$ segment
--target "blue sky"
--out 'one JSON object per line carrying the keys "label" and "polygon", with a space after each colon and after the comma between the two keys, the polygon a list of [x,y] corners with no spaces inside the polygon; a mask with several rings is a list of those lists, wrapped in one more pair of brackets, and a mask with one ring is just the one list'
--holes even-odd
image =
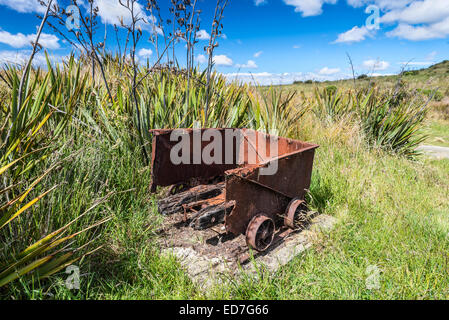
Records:
{"label": "blue sky", "polygon": [[[421,68],[449,58],[449,0],[296,0],[230,0],[223,19],[225,37],[219,40],[220,45],[215,51],[217,69],[232,79],[236,77],[246,81],[256,80],[261,83],[287,83],[297,80],[318,80],[347,78],[351,75],[347,54],[351,56],[357,74],[368,73],[376,75],[398,73],[404,62],[409,62],[408,68]],[[0,61],[19,62],[25,58],[39,22],[35,15],[43,10],[36,0],[0,0]],[[108,31],[108,49],[114,49],[115,41],[112,25],[124,13],[116,4],[118,0],[96,0],[100,9],[99,38],[103,37],[105,25]],[[66,56],[72,49],[46,26],[41,44],[57,59]],[[201,29],[204,35],[210,32],[210,22],[216,0],[198,0],[198,5],[203,11]],[[138,48],[142,59],[155,60],[155,47],[146,40],[151,29],[144,29],[145,35]],[[197,62],[205,68],[203,47],[209,42],[205,39],[200,41],[196,50]],[[379,9],[379,29],[371,28],[373,20],[365,21]],[[160,1],[163,16],[168,17],[168,0]],[[178,47],[178,57],[182,65],[185,54],[181,43]],[[60,6],[67,6],[71,1],[59,0]],[[43,63],[43,57],[40,53],[35,63]]]}

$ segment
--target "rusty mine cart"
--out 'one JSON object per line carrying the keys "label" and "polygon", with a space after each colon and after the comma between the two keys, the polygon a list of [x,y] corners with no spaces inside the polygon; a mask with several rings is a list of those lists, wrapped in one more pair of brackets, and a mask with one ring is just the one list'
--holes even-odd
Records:
{"label": "rusty mine cart", "polygon": [[[282,227],[296,229],[298,221],[306,209],[304,200],[306,191],[310,186],[315,151],[319,146],[295,140],[272,136],[248,129],[182,129],[182,133],[192,141],[195,134],[203,134],[207,130],[213,130],[213,137],[221,137],[224,142],[227,137],[226,130],[235,130],[237,138],[222,144],[222,164],[205,164],[203,160],[194,164],[195,154],[193,144],[189,144],[190,152],[190,164],[173,164],[170,157],[174,148],[181,140],[172,141],[173,130],[152,130],[153,138],[152,165],[152,192],[156,191],[157,186],[170,187],[168,196],[158,202],[159,211],[166,215],[178,213],[184,215],[184,221],[196,230],[203,230],[224,223],[225,231],[236,235],[245,234],[248,246],[260,252],[268,249],[273,241],[275,231]],[[277,151],[275,156],[270,156],[270,141],[277,141]],[[263,175],[263,171],[272,165],[278,169],[272,175]],[[200,140],[201,153],[212,142]],[[226,161],[225,152],[233,152],[233,161]]]}

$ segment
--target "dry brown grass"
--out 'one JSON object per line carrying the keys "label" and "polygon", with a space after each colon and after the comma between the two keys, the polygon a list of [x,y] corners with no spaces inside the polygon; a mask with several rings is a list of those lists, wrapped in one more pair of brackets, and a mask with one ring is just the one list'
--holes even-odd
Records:
{"label": "dry brown grass", "polygon": [[449,97],[447,96],[440,101],[435,101],[431,102],[430,107],[430,112],[429,116],[434,119],[445,120],[449,120]]}

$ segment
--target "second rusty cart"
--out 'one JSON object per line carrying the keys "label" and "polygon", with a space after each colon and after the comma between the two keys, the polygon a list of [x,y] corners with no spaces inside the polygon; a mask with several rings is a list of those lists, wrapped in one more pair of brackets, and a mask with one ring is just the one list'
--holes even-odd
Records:
{"label": "second rusty cart", "polygon": [[[224,222],[227,232],[237,235],[245,234],[248,246],[262,252],[271,245],[276,229],[282,226],[296,228],[296,221],[298,213],[304,210],[306,190],[310,187],[314,156],[317,145],[270,135],[247,129],[177,129],[175,130],[153,130],[152,175],[152,192],[156,191],[157,186],[171,187],[169,196],[159,201],[159,209],[162,214],[184,213],[185,219],[195,229],[205,229]],[[216,161],[204,160],[203,153],[210,154]],[[182,149],[184,161],[173,161],[174,156],[178,158]],[[210,148],[213,142],[215,149]]]}

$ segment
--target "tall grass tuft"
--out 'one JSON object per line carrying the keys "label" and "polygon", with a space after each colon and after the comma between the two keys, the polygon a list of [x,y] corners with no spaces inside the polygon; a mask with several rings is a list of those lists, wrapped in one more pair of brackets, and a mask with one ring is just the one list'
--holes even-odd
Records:
{"label": "tall grass tuft", "polygon": [[420,133],[427,111],[426,103],[415,103],[415,99],[410,102],[399,102],[395,96],[378,96],[378,92],[371,91],[363,97],[359,107],[360,120],[368,142],[370,146],[376,147],[401,155],[412,158],[418,154],[417,147],[424,141],[426,137]]}
{"label": "tall grass tuft", "polygon": [[83,214],[53,231],[45,232],[41,226],[33,223],[38,217],[32,217],[33,209],[56,189],[61,188],[58,183],[43,189],[39,186],[53,171],[63,164],[64,160],[51,157],[61,144],[56,140],[61,137],[65,129],[70,122],[78,103],[86,89],[86,78],[80,75],[80,67],[71,58],[63,73],[57,68],[53,69],[47,58],[49,70],[45,74],[39,70],[27,75],[23,95],[23,104],[19,104],[18,96],[19,84],[19,70],[12,66],[7,66],[6,75],[10,89],[7,100],[0,101],[0,147],[1,151],[0,164],[0,175],[2,186],[0,193],[0,288],[21,277],[34,273],[35,279],[41,280],[50,276],[83,257],[80,253],[82,247],[74,248],[69,244],[76,236],[107,221],[103,220],[71,233],[71,227],[86,214]]}
{"label": "tall grass tuft", "polygon": [[269,87],[268,90],[263,91],[259,89],[253,94],[251,94],[251,107],[249,110],[249,116],[248,123],[251,128],[269,133],[275,134],[286,137],[292,137],[297,131],[299,127],[299,121],[309,109],[308,101],[296,99],[296,92],[288,92],[275,87]]}
{"label": "tall grass tuft", "polygon": [[338,121],[344,116],[350,115],[354,110],[354,104],[353,97],[350,92],[344,93],[344,92],[333,87],[330,87],[321,89],[316,88],[314,94],[314,101],[315,107],[313,108],[314,112],[319,118],[323,119],[328,122]]}
{"label": "tall grass tuft", "polygon": [[345,122],[349,125],[355,121],[359,122],[369,147],[378,148],[391,153],[411,158],[418,154],[416,148],[427,138],[420,133],[427,111],[427,104],[417,95],[413,96],[401,85],[397,90],[387,91],[382,94],[377,89],[370,87],[358,89],[354,92],[349,91],[345,93],[338,90],[315,89],[315,99],[313,111],[318,118],[328,124],[338,122],[346,118]]}

